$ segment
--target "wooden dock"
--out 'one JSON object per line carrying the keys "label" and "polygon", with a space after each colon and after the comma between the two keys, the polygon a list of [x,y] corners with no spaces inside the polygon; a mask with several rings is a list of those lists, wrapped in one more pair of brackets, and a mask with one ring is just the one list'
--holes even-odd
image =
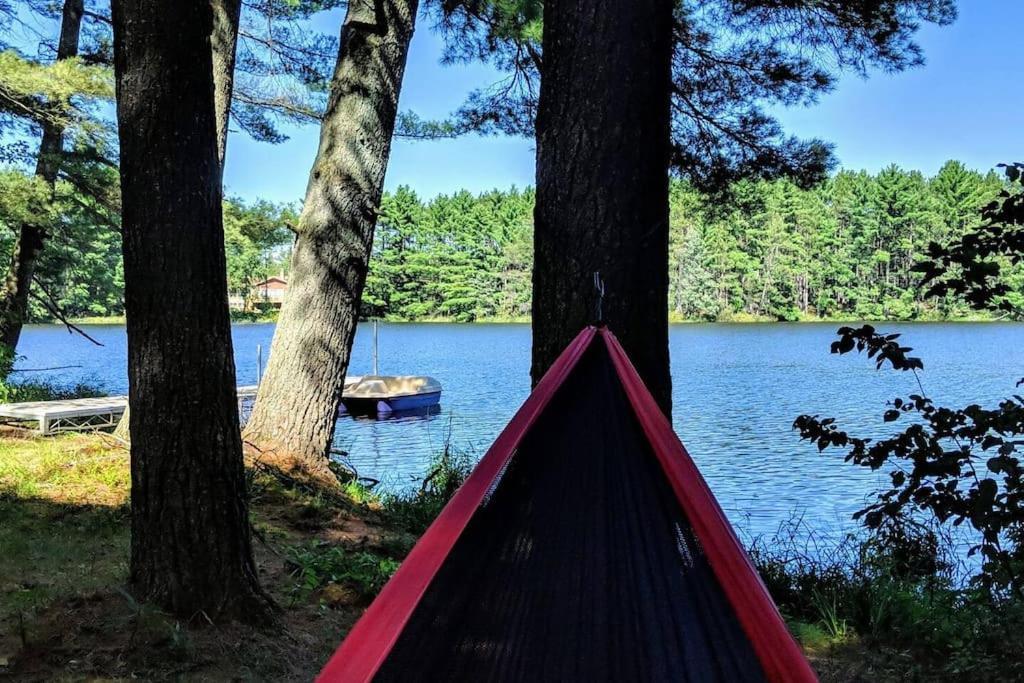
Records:
{"label": "wooden dock", "polygon": [[[128,404],[128,396],[106,397],[4,404],[0,404],[0,423],[34,427],[39,434],[46,435],[74,431],[91,431],[116,427]],[[437,404],[441,390],[440,383],[430,377],[410,376],[353,376],[346,378],[342,398],[348,403],[370,403],[374,412],[418,407]],[[237,388],[239,415],[243,424],[247,419],[257,392],[257,385],[245,385]]]}
{"label": "wooden dock", "polygon": [[[0,422],[36,425],[36,431],[42,435],[49,435],[61,432],[76,431],[90,431],[115,427],[126,409],[128,402],[128,396],[111,396],[106,397],[4,404],[0,404]],[[238,399],[240,404],[255,397],[257,389],[255,385],[238,387]]]}

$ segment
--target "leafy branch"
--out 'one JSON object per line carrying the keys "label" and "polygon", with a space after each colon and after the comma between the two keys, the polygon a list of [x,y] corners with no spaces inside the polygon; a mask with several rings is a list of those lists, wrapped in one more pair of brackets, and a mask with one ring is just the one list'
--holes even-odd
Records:
{"label": "leafy branch", "polygon": [[[902,432],[880,441],[852,436],[838,427],[834,418],[803,414],[793,422],[802,439],[816,443],[820,452],[828,448],[846,448],[845,461],[874,470],[889,468],[890,488],[879,492],[875,501],[853,515],[875,531],[915,510],[932,513],[939,522],[959,526],[967,521],[979,533],[980,541],[969,550],[970,555],[980,553],[983,558],[980,574],[974,578],[987,588],[1006,589],[1024,597],[1024,475],[1017,453],[1024,443],[1024,397],[1017,395],[1003,401],[994,409],[985,409],[975,403],[959,409],[937,406],[923,393],[894,399],[882,416],[885,423],[916,417]],[[858,329],[841,327],[838,340],[832,343],[832,353],[865,352],[879,370],[887,360],[894,369],[915,373],[924,366],[921,359],[907,355],[913,349],[897,344],[898,334],[880,334],[868,324]]]}
{"label": "leafy branch", "polygon": [[948,293],[961,295],[976,308],[995,308],[1008,311],[1014,310],[1018,304],[1010,295],[1010,289],[1000,277],[1005,264],[1018,265],[1024,257],[1024,187],[1021,182],[1024,177],[1024,163],[999,164],[1004,170],[1008,185],[1000,192],[998,198],[982,210],[982,226],[945,246],[932,242],[927,250],[929,259],[915,266],[914,270],[923,274],[923,284],[931,283],[927,296],[942,296]]}

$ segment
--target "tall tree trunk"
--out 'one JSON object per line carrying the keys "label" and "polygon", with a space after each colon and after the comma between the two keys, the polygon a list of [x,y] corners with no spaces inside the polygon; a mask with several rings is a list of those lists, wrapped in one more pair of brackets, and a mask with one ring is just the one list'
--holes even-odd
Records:
{"label": "tall tree trunk", "polygon": [[130,578],[137,595],[177,614],[264,621],[271,604],[259,587],[252,554],[235,391],[235,380],[228,308],[210,38],[213,16],[209,3],[179,3],[168,0],[120,0],[113,3],[121,176],[131,419],[132,535]]}
{"label": "tall tree trunk", "polygon": [[537,118],[537,182],[534,243],[532,378],[535,384],[580,328],[594,320],[592,273],[599,270],[607,286],[602,315],[617,335],[662,409],[669,414],[671,393],[667,318],[669,206],[668,187],[672,0],[558,0],[544,4],[543,55],[544,64]]}
{"label": "tall tree trunk", "polygon": [[275,331],[269,362],[244,436],[255,447],[260,460],[294,476],[330,486],[338,484],[327,465],[359,310],[396,117],[398,97],[417,10],[417,0],[352,0],[348,7],[328,105],[321,128],[320,145],[311,173],[298,226],[288,294]]}
{"label": "tall tree trunk", "polygon": [[[30,290],[39,255],[45,243],[46,235],[43,229],[36,225],[21,224],[13,249],[10,264],[5,278],[3,294],[0,300],[0,342],[13,351],[17,346],[24,323],[27,317]],[[52,196],[62,161],[64,127],[58,123],[47,122],[42,125],[42,134],[35,172],[50,188]],[[57,54],[57,62],[77,56],[83,12],[83,0],[64,0]]]}
{"label": "tall tree trunk", "polygon": [[[211,34],[211,41],[217,148],[220,176],[222,180],[224,166],[234,80],[234,70],[241,6],[240,0],[211,0],[211,7],[213,11],[213,26]],[[114,432],[115,437],[127,443],[130,439],[130,408],[126,408]]]}
{"label": "tall tree trunk", "polygon": [[211,35],[212,60],[218,159],[222,173],[225,159],[234,77],[234,71],[241,7],[241,0],[210,0],[213,13],[213,27]]}

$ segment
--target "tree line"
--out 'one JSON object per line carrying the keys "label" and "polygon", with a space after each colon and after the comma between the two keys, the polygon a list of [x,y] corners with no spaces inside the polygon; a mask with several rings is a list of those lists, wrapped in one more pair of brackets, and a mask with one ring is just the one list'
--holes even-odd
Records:
{"label": "tree line", "polygon": [[[736,181],[722,193],[707,193],[678,178],[670,184],[669,313],[674,320],[931,319],[960,318],[973,312],[961,295],[928,296],[912,266],[924,258],[929,242],[947,243],[962,236],[980,221],[980,211],[1005,185],[996,172],[981,173],[950,160],[932,177],[892,165],[876,173],[844,170],[807,189],[788,179]],[[530,316],[535,192],[530,188],[472,194],[465,190],[424,200],[406,185],[383,195],[361,308],[362,316],[402,321],[443,320],[524,320]],[[81,198],[58,205],[53,229],[62,235],[40,258],[39,273],[60,309],[73,316],[122,315],[124,282],[119,237],[79,209]],[[297,212],[291,205],[229,198],[223,204],[228,290],[259,306],[252,285],[275,273],[287,272]],[[15,177],[13,171],[0,175],[0,222],[29,210],[31,177]],[[1003,270],[999,279],[1019,298],[1024,290],[1024,271],[1012,266]],[[43,301],[30,302],[33,320],[53,319]],[[10,232],[3,231],[5,252],[13,247]]]}
{"label": "tree line", "polygon": [[[948,243],[978,224],[981,210],[1005,185],[998,173],[968,170],[960,161],[949,161],[932,177],[892,165],[876,173],[844,170],[806,190],[790,179],[736,181],[719,193],[703,192],[684,180],[674,180],[669,189],[669,313],[677,320],[796,320],[812,318],[904,319],[961,317],[972,311],[961,296],[928,297],[911,267],[925,256],[929,242]],[[449,319],[459,321],[524,318],[530,315],[534,196],[532,189],[487,192],[476,196],[464,191],[424,201],[405,186],[383,196],[362,309],[364,315],[399,320]],[[1024,292],[1024,272],[1018,267],[1003,270],[1002,279],[1014,292]]]}

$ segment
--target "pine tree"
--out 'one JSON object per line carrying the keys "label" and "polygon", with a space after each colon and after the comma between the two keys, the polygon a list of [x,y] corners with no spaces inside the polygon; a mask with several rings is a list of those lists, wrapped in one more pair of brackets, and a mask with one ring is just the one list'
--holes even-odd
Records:
{"label": "pine tree", "polygon": [[398,99],[418,7],[418,0],[359,0],[348,4],[327,108],[322,121],[320,141],[298,223],[288,293],[274,335],[269,362],[244,434],[261,461],[293,476],[333,488],[338,483],[329,467],[329,455],[373,244],[373,237],[397,113]]}
{"label": "pine tree", "polygon": [[[873,67],[891,73],[923,64],[923,53],[913,38],[923,22],[946,26],[956,18],[955,0],[683,0],[674,3],[671,23],[673,46],[672,79],[672,165],[697,186],[720,189],[739,178],[793,176],[806,187],[822,179],[834,163],[829,143],[819,140],[801,140],[787,134],[771,112],[772,107],[814,104],[820,95],[833,89],[843,71],[866,76]],[[403,117],[403,132],[419,136],[455,135],[476,131],[533,135],[540,87],[546,66],[541,43],[543,2],[539,0],[434,0],[428,4],[446,38],[448,62],[485,61],[510,77],[500,84],[474,92],[448,121],[426,123],[413,114]]]}
{"label": "pine tree", "polygon": [[209,40],[213,19],[209,3],[180,4],[161,0],[122,0],[114,4],[115,69],[117,80],[117,114],[120,139],[131,427],[131,584],[138,597],[188,619],[201,612],[211,619],[268,620],[271,603],[260,588],[253,560],[236,400],[235,377],[228,312],[212,59]]}
{"label": "pine tree", "polygon": [[585,325],[595,322],[593,274],[599,272],[607,285],[602,310],[664,413],[671,413],[671,383],[668,360],[668,289],[670,98],[672,1],[668,0],[634,0],[626,4],[605,0],[579,0],[544,4],[544,72],[537,108],[537,187],[534,240],[532,380],[537,383],[558,355]]}

